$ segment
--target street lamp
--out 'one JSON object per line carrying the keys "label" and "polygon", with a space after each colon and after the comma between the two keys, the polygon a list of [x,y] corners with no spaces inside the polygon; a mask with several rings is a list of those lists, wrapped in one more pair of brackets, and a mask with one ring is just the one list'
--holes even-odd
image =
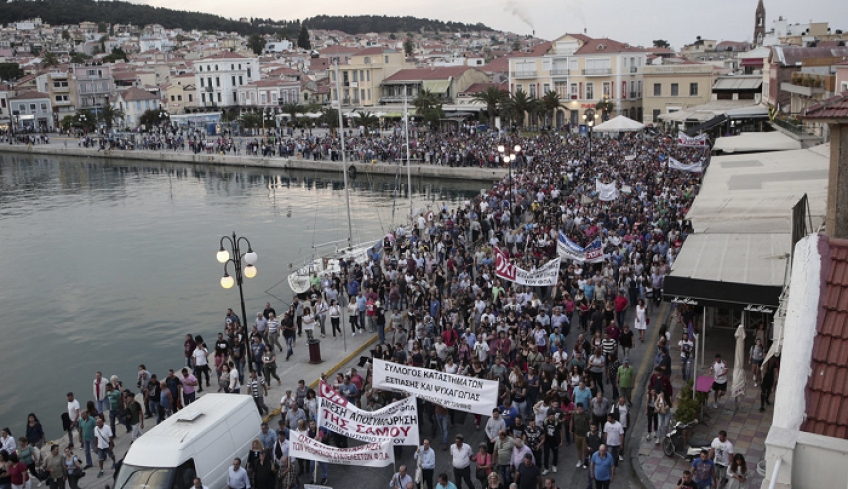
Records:
{"label": "street lamp", "polygon": [[[257,254],[253,251],[250,243],[248,239],[244,237],[239,237],[233,232],[232,236],[223,236],[220,241],[220,246],[216,256],[217,261],[224,265],[224,274],[220,281],[221,286],[225,289],[230,289],[234,285],[238,285],[240,296],[240,301],[242,316],[242,327],[246,328],[246,323],[247,319],[242,285],[244,278],[252,278],[256,276],[257,272],[255,265],[258,258]],[[233,265],[235,278],[228,273],[228,266],[231,262]],[[246,244],[248,249],[246,253],[242,253],[240,249],[242,241]],[[249,362],[250,371],[253,371],[253,362]],[[230,251],[225,248],[225,240],[229,245]]]}
{"label": "street lamp", "polygon": [[593,127],[595,122],[596,114],[594,109],[589,108],[584,111],[583,117],[588,127],[589,147],[589,152],[588,163],[591,164],[592,158],[592,137]]}
{"label": "street lamp", "polygon": [[[512,186],[513,182],[511,170],[512,168],[512,162],[514,162],[516,158],[516,154],[506,155],[505,154],[506,149],[504,145],[498,145],[497,149],[502,158],[508,165],[508,170],[509,190],[508,197],[510,217],[510,230],[514,226],[513,215],[514,215],[512,201]],[[517,154],[521,149],[520,145],[515,145],[513,148]]]}

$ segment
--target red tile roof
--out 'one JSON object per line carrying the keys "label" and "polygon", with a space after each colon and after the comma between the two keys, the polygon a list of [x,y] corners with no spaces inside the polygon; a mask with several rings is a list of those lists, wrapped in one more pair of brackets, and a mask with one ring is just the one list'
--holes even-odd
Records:
{"label": "red tile roof", "polygon": [[153,94],[148,91],[135,87],[131,87],[122,93],[123,101],[149,100],[159,98]]}
{"label": "red tile roof", "polygon": [[802,119],[825,120],[839,119],[842,120],[848,120],[848,90],[832,97],[810,106],[803,110],[799,117]]}
{"label": "red tile roof", "polygon": [[822,237],[822,275],[824,279],[820,300],[817,330],[812,352],[811,368],[812,372],[806,387],[807,417],[801,427],[802,431],[838,438],[848,439],[848,240]]}
{"label": "red tile roof", "polygon": [[32,99],[42,99],[44,98],[49,99],[50,95],[46,93],[37,91],[28,91],[12,98],[15,100]]}
{"label": "red tile roof", "polygon": [[[646,48],[631,46],[628,44],[606,38],[596,38],[588,41],[574,53],[579,55],[586,54],[591,54],[609,52],[647,52]],[[599,49],[602,45],[604,48]]]}
{"label": "red tile roof", "polygon": [[490,87],[495,87],[500,89],[504,91],[504,92],[508,92],[508,88],[507,84],[485,83],[474,83],[461,93],[475,94],[486,90]]}

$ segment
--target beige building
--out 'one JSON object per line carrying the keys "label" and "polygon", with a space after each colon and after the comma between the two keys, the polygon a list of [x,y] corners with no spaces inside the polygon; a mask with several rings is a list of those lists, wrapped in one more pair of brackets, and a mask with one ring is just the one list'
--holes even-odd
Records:
{"label": "beige building", "polygon": [[562,126],[567,122],[573,125],[584,124],[585,109],[594,109],[597,103],[606,100],[612,102],[614,110],[608,116],[625,115],[635,120],[642,119],[642,105],[643,87],[642,72],[647,63],[648,50],[606,38],[596,39],[580,34],[566,34],[552,42],[541,45],[526,56],[517,56],[509,59],[510,74],[509,79],[510,93],[514,93],[520,88],[532,97],[541,98],[549,91],[557,92],[566,108],[555,113],[555,125]]}
{"label": "beige building", "polygon": [[37,91],[47,93],[50,97],[55,121],[60,122],[67,115],[73,115],[76,111],[74,83],[74,79],[69,75],[66,65],[64,70],[57,67],[51,70],[41,74],[36,79]]}
{"label": "beige building", "polygon": [[[412,68],[412,64],[406,62],[403,53],[385,47],[371,47],[354,53],[348,57],[348,65],[339,65],[339,75],[341,79],[342,93],[342,102],[344,106],[363,107],[372,107],[380,102],[382,95],[381,89],[383,81],[404,68]],[[335,87],[336,75],[334,67],[330,67],[330,79]],[[337,100],[336,88],[332,90],[332,100]]]}
{"label": "beige building", "polygon": [[171,114],[183,114],[197,107],[197,93],[195,83],[195,77],[192,73],[184,75],[171,77],[170,83],[163,87],[164,91],[164,98],[167,103],[167,111]]}
{"label": "beige building", "polygon": [[431,92],[443,103],[453,103],[459,93],[465,92],[471,85],[486,83],[490,80],[488,75],[482,71],[475,68],[464,66],[453,66],[449,67],[438,67],[411,69],[402,70],[383,81],[381,103],[403,103],[405,96],[409,105],[417,97],[419,92],[426,90]]}
{"label": "beige building", "polygon": [[699,63],[678,58],[662,59],[662,64],[645,66],[643,70],[644,95],[643,100],[643,118],[641,122],[656,124],[660,122],[659,116],[708,103],[712,96],[711,88],[715,79],[713,72],[714,68],[711,64]]}

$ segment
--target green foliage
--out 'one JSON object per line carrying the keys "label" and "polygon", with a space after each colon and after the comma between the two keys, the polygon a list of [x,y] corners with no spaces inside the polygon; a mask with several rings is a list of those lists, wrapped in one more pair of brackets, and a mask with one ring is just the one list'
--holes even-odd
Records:
{"label": "green foliage", "polygon": [[147,109],[139,118],[139,125],[143,125],[147,128],[149,128],[160,125],[162,123],[166,120],[165,114],[158,109]]}
{"label": "green foliage", "polygon": [[106,33],[107,31],[107,27],[105,22],[101,21],[99,22],[98,23],[97,32],[100,33]]}
{"label": "green foliage", "polygon": [[708,393],[697,393],[693,400],[692,391],[694,382],[690,380],[679,392],[677,402],[677,407],[674,414],[675,421],[684,423],[688,423],[698,418],[701,412],[702,405],[706,402]]}
{"label": "green foliage", "polygon": [[247,44],[248,48],[252,50],[256,55],[260,55],[263,51],[266,44],[266,40],[258,34],[252,34],[248,37]]}
{"label": "green foliage", "polygon": [[397,38],[395,34],[393,33],[392,32],[389,36],[389,39],[392,40],[396,40]]}
{"label": "green foliage", "polygon": [[418,96],[413,100],[412,104],[415,108],[418,116],[422,118],[427,125],[432,126],[438,126],[440,120],[444,115],[442,104],[436,96],[430,90],[424,90],[419,92]]}
{"label": "green foliage", "polygon": [[311,49],[311,44],[309,36],[309,32],[305,25],[302,25],[301,29],[298,36],[297,42],[297,46],[303,49],[307,50]]}
{"label": "green foliage", "polygon": [[553,121],[556,110],[560,108],[567,108],[561,101],[558,93],[553,91],[547,91],[539,101],[539,109],[545,118],[545,125],[551,125],[551,121]]}
{"label": "green foliage", "polygon": [[423,29],[434,32],[461,32],[471,30],[493,30],[481,23],[469,24],[414,17],[410,16],[396,17],[372,15],[346,16],[334,16],[320,15],[311,18],[305,19],[304,23],[309,25],[311,29],[339,30],[352,35],[374,32],[419,32]]}
{"label": "green foliage", "polygon": [[0,63],[0,80],[5,81],[16,80],[24,75],[24,71],[20,67],[18,63]]}
{"label": "green foliage", "polygon": [[283,113],[289,115],[290,120],[293,125],[297,122],[297,115],[306,111],[303,105],[295,103],[285,103],[280,108]]}
{"label": "green foliage", "polygon": [[123,111],[115,108],[111,105],[107,104],[101,108],[96,111],[96,114],[100,122],[101,122],[105,125],[107,129],[111,129],[116,122],[123,119],[124,115]]}
{"label": "green foliage", "polygon": [[473,101],[482,103],[486,105],[489,123],[493,124],[496,113],[498,109],[503,103],[509,99],[509,94],[505,91],[494,86],[489,86],[486,90],[475,94]]}
{"label": "green foliage", "polygon": [[71,63],[75,63],[80,64],[84,63],[92,57],[84,53],[73,52],[75,53],[71,53],[70,60]]}
{"label": "green foliage", "polygon": [[353,121],[356,126],[362,126],[368,129],[379,125],[379,117],[371,112],[357,112],[355,116]]}
{"label": "green foliage", "polygon": [[404,40],[403,45],[404,55],[407,57],[411,57],[413,54],[415,49],[415,45],[413,39],[409,37]]}
{"label": "green foliage", "polygon": [[276,36],[279,41],[287,40],[288,36],[288,31],[286,27],[285,27],[278,29]]}
{"label": "green foliage", "polygon": [[62,31],[62,39],[65,41],[69,41],[71,38],[71,36],[68,30],[66,29]]}
{"label": "green foliage", "polygon": [[102,61],[109,63],[113,63],[119,60],[128,61],[126,53],[120,48],[114,47],[109,55],[105,56]]}
{"label": "green foliage", "polygon": [[243,127],[249,129],[262,127],[262,116],[258,113],[249,112],[244,114],[240,117],[239,121]]}
{"label": "green foliage", "polygon": [[526,93],[523,89],[518,88],[506,104],[507,110],[518,127],[523,127],[525,115],[534,111],[537,106],[537,101]]}
{"label": "green foliage", "polygon": [[602,120],[605,121],[608,119],[608,115],[616,109],[612,101],[606,98],[602,99],[602,100],[595,104],[595,109],[602,112]]}
{"label": "green foliage", "polygon": [[339,124],[338,113],[337,109],[331,108],[324,108],[320,110],[322,111],[319,120],[322,124],[325,124],[332,129],[334,133],[337,128],[338,130]]}
{"label": "green foliage", "polygon": [[653,45],[654,47],[663,48],[670,48],[670,43],[666,40],[660,39],[656,39],[658,40],[653,40]]}

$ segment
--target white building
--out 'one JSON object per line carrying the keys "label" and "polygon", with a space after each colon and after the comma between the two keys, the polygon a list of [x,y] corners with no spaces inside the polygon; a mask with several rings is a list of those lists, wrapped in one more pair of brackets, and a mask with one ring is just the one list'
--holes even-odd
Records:
{"label": "white building", "polygon": [[30,129],[33,130],[52,130],[54,125],[50,95],[44,92],[30,91],[11,98],[10,105],[13,121],[18,130]]}
{"label": "white building", "polygon": [[240,87],[237,89],[239,105],[243,106],[266,107],[275,108],[282,104],[300,102],[300,82],[288,80],[269,80],[271,79],[253,82]]}
{"label": "white building", "polygon": [[280,41],[270,42],[265,45],[264,50],[265,53],[275,53],[290,52],[293,50],[293,46],[292,42],[287,40]]}
{"label": "white building", "polygon": [[119,93],[117,99],[113,105],[114,108],[122,111],[124,115],[123,122],[124,127],[129,128],[134,128],[139,125],[141,116],[148,110],[159,109],[159,98],[155,95],[145,90],[135,87],[131,87],[126,90]]}
{"label": "white building", "polygon": [[213,108],[238,106],[238,99],[237,88],[260,79],[259,62],[258,58],[250,58],[234,53],[220,53],[194,62],[195,71],[196,87],[199,93],[198,107],[206,107]]}

